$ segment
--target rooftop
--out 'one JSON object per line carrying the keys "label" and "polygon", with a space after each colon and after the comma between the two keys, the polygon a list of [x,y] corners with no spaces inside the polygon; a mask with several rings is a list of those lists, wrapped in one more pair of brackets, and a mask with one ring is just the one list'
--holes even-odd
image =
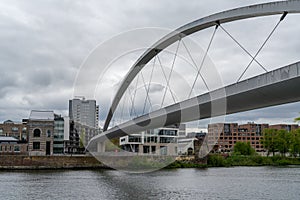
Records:
{"label": "rooftop", "polygon": [[29,117],[30,120],[54,120],[54,112],[52,111],[44,111],[32,110]]}
{"label": "rooftop", "polygon": [[4,136],[0,136],[0,142],[5,142],[3,141],[8,142],[6,141],[14,142],[18,142],[18,139],[17,139],[13,137]]}

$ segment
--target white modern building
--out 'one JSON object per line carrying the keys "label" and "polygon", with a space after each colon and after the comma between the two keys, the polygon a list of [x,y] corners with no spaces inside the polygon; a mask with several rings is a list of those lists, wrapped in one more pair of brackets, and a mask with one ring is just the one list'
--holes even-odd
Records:
{"label": "white modern building", "polygon": [[178,148],[177,144],[179,132],[179,127],[177,126],[171,126],[167,127],[150,130],[145,131],[139,134],[134,134],[126,136],[120,138],[120,145],[123,150],[130,152],[134,152],[138,154],[143,154],[166,155],[177,155],[178,153]]}
{"label": "white modern building", "polygon": [[98,128],[99,114],[99,107],[100,106],[96,105],[96,100],[86,100],[83,96],[81,99],[77,98],[75,99],[69,100],[69,114],[70,120],[81,124],[84,125],[95,128]]}

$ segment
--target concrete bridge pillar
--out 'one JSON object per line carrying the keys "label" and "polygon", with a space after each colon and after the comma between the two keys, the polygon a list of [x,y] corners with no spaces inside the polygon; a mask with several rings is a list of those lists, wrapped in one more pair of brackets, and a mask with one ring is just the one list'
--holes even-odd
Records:
{"label": "concrete bridge pillar", "polygon": [[105,152],[105,142],[98,142],[97,145],[97,152],[102,152],[100,153]]}

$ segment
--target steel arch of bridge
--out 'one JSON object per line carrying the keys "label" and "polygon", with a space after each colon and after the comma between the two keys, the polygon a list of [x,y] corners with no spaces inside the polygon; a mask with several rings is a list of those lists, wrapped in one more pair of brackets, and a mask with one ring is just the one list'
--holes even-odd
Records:
{"label": "steel arch of bridge", "polygon": [[300,13],[300,0],[291,0],[289,1],[282,1],[266,3],[243,7],[233,9],[215,14],[196,20],[181,27],[177,29],[165,36],[144,52],[134,64],[123,80],[120,87],[117,92],[114,98],[105,121],[104,127],[104,131],[107,130],[114,113],[123,95],[129,86],[136,76],[143,68],[148,62],[163,50],[172,44],[187,36],[199,31],[215,26],[217,24],[221,24],[245,19],[257,17],[275,15],[287,13]]}

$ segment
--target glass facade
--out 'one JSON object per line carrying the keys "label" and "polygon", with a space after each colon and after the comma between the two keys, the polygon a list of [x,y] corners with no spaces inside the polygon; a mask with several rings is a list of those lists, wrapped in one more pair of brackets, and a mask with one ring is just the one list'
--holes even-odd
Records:
{"label": "glass facade", "polygon": [[63,154],[64,152],[64,119],[62,117],[58,116],[55,118],[54,125],[53,142],[53,153],[56,154]]}

